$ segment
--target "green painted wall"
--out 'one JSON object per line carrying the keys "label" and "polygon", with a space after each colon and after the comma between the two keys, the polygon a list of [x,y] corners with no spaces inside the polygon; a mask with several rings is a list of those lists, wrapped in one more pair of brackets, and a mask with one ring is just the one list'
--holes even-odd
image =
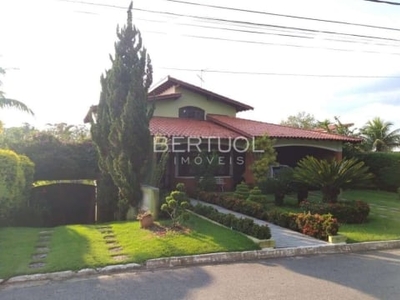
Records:
{"label": "green painted wall", "polygon": [[179,117],[179,108],[187,106],[195,106],[205,110],[206,114],[219,114],[226,115],[234,117],[236,116],[236,109],[229,105],[216,101],[212,100],[208,100],[206,97],[182,88],[177,88],[177,92],[183,94],[180,98],[176,100],[160,100],[155,103],[156,110],[155,108],[154,116],[169,117]]}

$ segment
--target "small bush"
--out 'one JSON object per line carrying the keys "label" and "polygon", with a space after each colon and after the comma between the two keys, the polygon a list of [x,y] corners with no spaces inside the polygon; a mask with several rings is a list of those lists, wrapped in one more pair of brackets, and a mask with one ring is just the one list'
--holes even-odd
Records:
{"label": "small bush", "polygon": [[354,224],[365,223],[369,214],[370,210],[368,203],[358,200],[354,201],[343,201],[336,203],[315,203],[304,201],[299,205],[304,211],[309,212],[313,214],[331,214],[341,223]]}
{"label": "small bush", "polygon": [[329,214],[322,215],[318,214],[304,213],[291,213],[285,212],[273,211],[269,213],[269,218],[270,222],[282,227],[283,227],[323,240],[327,240],[329,235],[336,235],[339,229],[338,221]]}
{"label": "small bush", "polygon": [[245,183],[243,182],[237,185],[237,186],[234,194],[236,198],[240,199],[244,199],[243,200],[248,198],[250,194],[250,191],[248,185]]}
{"label": "small bush", "polygon": [[223,195],[216,193],[208,193],[202,192],[198,194],[199,200],[209,203],[217,205],[240,213],[260,219],[262,219],[265,217],[265,213],[261,204],[257,203],[236,198],[237,197]]}
{"label": "small bush", "polygon": [[212,207],[198,204],[191,209],[196,213],[206,217],[225,226],[248,235],[253,236],[259,239],[271,239],[271,234],[269,226],[262,226],[255,224],[253,220],[249,218],[238,218],[231,214],[224,214],[219,212]]}
{"label": "small bush", "polygon": [[274,210],[268,213],[268,221],[279,226],[290,229],[295,231],[299,231],[299,230],[296,223],[297,214],[293,213],[283,212],[275,210]]}
{"label": "small bush", "polygon": [[329,235],[336,235],[339,229],[339,225],[338,224],[337,219],[333,218],[332,215],[328,214],[323,215],[317,214],[305,213],[297,214],[296,223],[301,233],[323,240],[327,240]]}
{"label": "small bush", "polygon": [[267,199],[266,195],[263,195],[260,189],[256,186],[250,192],[250,194],[247,200],[260,203],[260,204],[264,204],[267,200]]}
{"label": "small bush", "polygon": [[176,190],[171,192],[169,196],[166,197],[165,202],[161,207],[161,210],[167,213],[170,217],[172,221],[172,226],[176,226],[180,224],[180,222],[186,220],[188,216],[185,209],[189,206],[188,197],[186,194],[184,184],[178,183],[176,187]]}

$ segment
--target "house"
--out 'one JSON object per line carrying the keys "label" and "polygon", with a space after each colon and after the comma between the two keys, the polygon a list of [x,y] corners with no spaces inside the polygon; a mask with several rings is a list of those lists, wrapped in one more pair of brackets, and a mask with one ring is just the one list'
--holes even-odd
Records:
{"label": "house", "polygon": [[[360,139],[329,133],[295,128],[263,122],[238,118],[237,113],[242,111],[253,110],[250,106],[169,76],[149,90],[148,104],[156,107],[150,123],[150,130],[152,135],[157,138],[157,152],[168,150],[170,154],[166,169],[165,178],[167,185],[171,187],[180,182],[184,183],[189,191],[195,190],[197,184],[196,177],[200,171],[199,165],[203,163],[217,163],[215,174],[218,182],[224,190],[232,190],[236,184],[243,180],[249,183],[255,183],[250,168],[253,161],[253,153],[262,149],[248,149],[252,145],[251,141],[255,138],[266,135],[276,140],[274,147],[277,153],[277,159],[280,164],[295,166],[298,161],[307,155],[311,155],[320,158],[342,159],[342,145],[346,142],[357,143]],[[96,106],[92,106],[85,119],[86,124],[92,120],[92,114],[96,113]],[[212,152],[217,154],[215,158],[210,159],[201,156],[201,152]]]}

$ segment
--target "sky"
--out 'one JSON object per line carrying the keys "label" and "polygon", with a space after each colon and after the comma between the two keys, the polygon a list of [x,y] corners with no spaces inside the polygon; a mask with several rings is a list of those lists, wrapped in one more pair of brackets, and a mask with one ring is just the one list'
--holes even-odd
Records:
{"label": "sky", "polygon": [[[133,7],[133,22],[141,32],[144,44],[150,54],[154,70],[152,82],[156,83],[168,75],[253,106],[253,111],[238,113],[239,117],[278,124],[289,116],[304,111],[313,115],[319,120],[332,119],[337,115],[343,123],[354,123],[358,129],[375,116],[394,123],[394,128],[400,128],[400,6],[357,0],[263,0],[231,1],[193,0],[135,0]],[[20,125],[26,122],[38,128],[54,123],[83,124],[83,119],[90,106],[99,102],[101,74],[111,66],[109,56],[114,54],[117,25],[126,24],[126,9],[131,1],[124,0],[98,0],[76,1],[50,0],[0,0],[0,66],[6,69],[6,75],[1,77],[2,88],[7,97],[22,101],[34,111],[35,117],[8,109],[0,111],[0,118],[7,127]],[[344,22],[349,24],[315,21],[306,18]],[[232,8],[224,9],[203,6],[204,4]],[[203,5],[191,5],[180,2],[195,2]],[[353,23],[368,25],[359,27]]]}

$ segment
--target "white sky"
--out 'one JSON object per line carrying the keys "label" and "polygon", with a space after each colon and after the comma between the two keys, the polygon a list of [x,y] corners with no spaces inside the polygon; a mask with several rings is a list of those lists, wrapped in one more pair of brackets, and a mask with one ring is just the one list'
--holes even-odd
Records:
{"label": "white sky", "polygon": [[[215,1],[186,0],[195,2],[282,14],[367,24],[371,25],[398,28],[392,31],[326,23],[223,10],[173,3],[163,0],[135,0],[134,8],[172,12],[179,15],[191,15],[287,26],[389,38],[394,40],[372,40],[369,44],[359,43],[360,39],[351,36],[318,34],[286,30],[285,32],[240,24],[234,26],[217,22],[194,20],[189,17],[154,14],[133,10],[134,22],[141,31],[144,43],[152,59],[154,70],[154,83],[169,75],[205,88],[253,106],[255,110],[239,114],[240,117],[275,123],[301,111],[310,113],[320,120],[339,116],[343,122],[354,122],[358,128],[375,116],[394,122],[397,129],[400,124],[400,6],[380,4],[359,0],[279,0]],[[90,105],[98,103],[100,91],[99,77],[110,65],[109,54],[114,54],[115,33],[117,24],[123,25],[126,21],[126,9],[122,9],[55,0],[0,0],[0,66],[8,68],[6,76],[1,77],[7,97],[23,101],[36,113],[34,118],[22,113],[9,110],[0,110],[0,119],[8,126],[17,126],[25,121],[39,128],[47,123],[81,124]],[[395,78],[341,78],[231,74],[210,72],[210,70],[225,70],[239,72],[280,73],[379,76],[394,76]],[[314,38],[305,39],[202,28],[182,24],[225,27],[232,29],[309,36]],[[128,7],[129,0],[86,0],[89,2]],[[191,38],[184,35],[192,35],[251,41],[256,43],[231,42],[205,38]],[[165,67],[199,70],[194,72],[165,69]],[[303,47],[277,46],[273,43],[298,45]],[[340,48],[353,51],[332,51],[323,48]],[[351,42],[330,41],[326,38],[346,40]]]}

